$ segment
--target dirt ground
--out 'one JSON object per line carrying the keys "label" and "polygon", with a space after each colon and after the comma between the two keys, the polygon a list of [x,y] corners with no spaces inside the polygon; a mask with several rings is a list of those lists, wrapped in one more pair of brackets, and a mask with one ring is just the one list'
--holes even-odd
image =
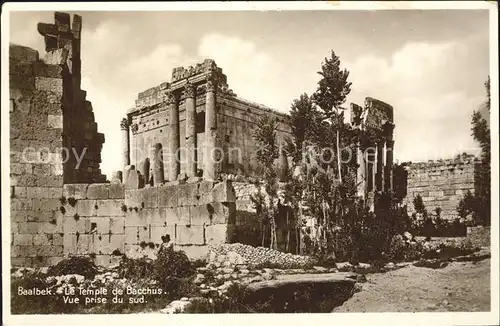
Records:
{"label": "dirt ground", "polygon": [[341,306],[336,308],[333,312],[419,312],[474,311],[490,311],[490,258],[476,263],[468,262],[455,262],[442,269],[434,269],[410,266],[382,274],[373,274],[367,275],[367,283],[361,283],[362,289]]}

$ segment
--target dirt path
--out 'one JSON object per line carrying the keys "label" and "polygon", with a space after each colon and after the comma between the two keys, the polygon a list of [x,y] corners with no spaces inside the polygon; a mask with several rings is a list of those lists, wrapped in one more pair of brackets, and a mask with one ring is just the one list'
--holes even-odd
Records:
{"label": "dirt path", "polygon": [[410,266],[382,274],[375,274],[367,275],[367,283],[361,283],[363,289],[341,306],[336,308],[333,312],[401,312],[466,311],[490,311],[490,258],[476,263],[466,262],[455,262],[442,269],[433,269]]}

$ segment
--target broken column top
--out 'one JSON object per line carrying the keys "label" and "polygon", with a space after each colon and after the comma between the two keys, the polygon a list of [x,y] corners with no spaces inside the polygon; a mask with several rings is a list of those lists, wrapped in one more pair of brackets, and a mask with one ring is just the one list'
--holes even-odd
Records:
{"label": "broken column top", "polygon": [[55,24],[45,23],[38,23],[38,31],[45,39],[45,47],[47,52],[63,48],[65,48],[68,40],[80,40],[82,24],[82,18],[78,15],[73,15],[73,23],[71,24],[70,13],[55,12],[54,16]]}

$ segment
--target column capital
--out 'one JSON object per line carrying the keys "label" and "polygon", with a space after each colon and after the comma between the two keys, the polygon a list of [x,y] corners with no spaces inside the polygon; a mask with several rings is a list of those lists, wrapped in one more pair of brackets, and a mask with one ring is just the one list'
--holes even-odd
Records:
{"label": "column capital", "polygon": [[128,118],[123,118],[120,123],[120,126],[121,130],[128,130],[129,126],[130,126],[130,122]]}
{"label": "column capital", "polygon": [[165,101],[167,105],[171,104],[175,104],[177,100],[176,95],[173,90],[169,89],[164,92],[165,97]]}
{"label": "column capital", "polygon": [[217,87],[217,83],[215,78],[213,76],[209,76],[211,77],[207,78],[206,87],[206,91],[208,92],[212,92],[216,91]]}
{"label": "column capital", "polygon": [[193,84],[191,84],[188,80],[187,83],[185,85],[185,97],[188,98],[193,98],[195,95],[196,89]]}

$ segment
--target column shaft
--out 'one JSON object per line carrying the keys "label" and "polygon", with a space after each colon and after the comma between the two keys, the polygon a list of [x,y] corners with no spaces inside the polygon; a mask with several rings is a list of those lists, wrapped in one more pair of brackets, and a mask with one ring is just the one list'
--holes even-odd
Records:
{"label": "column shaft", "polygon": [[364,157],[365,155],[361,148],[359,144],[358,143],[357,150],[357,163],[358,165],[356,177],[357,191],[357,195],[360,197],[364,198],[365,196],[366,180],[365,182],[366,174],[366,168],[365,161]]}
{"label": "column shaft", "polygon": [[159,185],[163,183],[164,181],[163,158],[162,151],[162,147],[161,143],[157,143],[152,146],[152,159],[153,181],[154,185]]}
{"label": "column shaft", "polygon": [[387,140],[386,145],[386,177],[385,186],[387,191],[392,191],[393,189],[393,157],[394,141],[392,140]]}
{"label": "column shaft", "polygon": [[129,165],[130,165],[130,144],[129,127],[129,123],[127,118],[123,118],[120,124],[120,125],[122,133],[122,155],[123,171],[125,171],[125,167]]}
{"label": "column shaft", "polygon": [[215,180],[217,168],[216,167],[217,158],[215,157],[215,153],[217,133],[217,120],[216,97],[216,86],[212,80],[207,80],[205,112],[205,145],[204,143],[205,152],[203,156],[204,160],[203,177],[208,180]]}
{"label": "column shaft", "polygon": [[381,141],[377,143],[377,154],[376,175],[376,190],[379,191],[383,191],[384,189],[384,163],[383,159],[384,147],[384,141]]}
{"label": "column shaft", "polygon": [[196,136],[196,112],[195,91],[194,86],[189,83],[185,87],[185,94],[186,98],[185,103],[186,112],[185,117],[185,126],[186,148],[186,173],[187,177],[192,177],[196,176],[197,171],[196,152],[197,143]]}
{"label": "column shaft", "polygon": [[169,107],[169,125],[168,144],[169,154],[168,181],[176,181],[180,171],[180,159],[179,155],[180,141],[179,112],[178,101],[174,94],[169,93],[167,99]]}

